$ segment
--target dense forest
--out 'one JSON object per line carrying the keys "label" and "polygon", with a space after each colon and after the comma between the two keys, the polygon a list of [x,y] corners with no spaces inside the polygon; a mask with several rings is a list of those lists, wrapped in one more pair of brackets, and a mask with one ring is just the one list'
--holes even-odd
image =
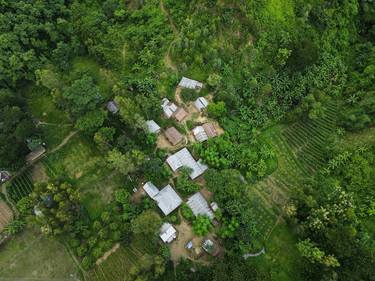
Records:
{"label": "dense forest", "polygon": [[[240,0],[105,0],[43,0],[0,1],[0,171],[8,171],[14,178],[1,186],[1,201],[8,202],[15,216],[0,234],[11,240],[31,228],[65,245],[78,264],[82,280],[179,280],[225,281],[263,280],[375,280],[375,45],[375,3],[370,0]],[[174,127],[184,136],[201,122],[192,119],[182,123],[164,117],[160,104],[164,97],[177,103],[189,104],[202,95],[210,101],[204,116],[221,126],[223,133],[204,142],[190,143],[186,145],[195,157],[201,159],[209,168],[198,182],[189,179],[190,169],[182,169],[176,177],[165,163],[165,158],[175,150],[160,147],[158,136],[147,131],[146,120],[154,120],[163,128]],[[217,226],[204,216],[195,216],[185,203],[176,211],[164,218],[151,198],[134,199],[136,190],[149,180],[159,187],[171,184],[182,197],[186,198],[204,187],[220,208],[215,214]],[[219,242],[223,254],[202,263],[189,259],[174,260],[171,248],[159,241],[158,232],[163,221],[178,225],[185,221],[197,237],[213,235]],[[141,258],[129,268],[116,265],[119,275],[95,275],[101,259],[116,243],[123,249],[139,249]],[[181,100],[176,98],[175,90],[182,76],[202,81],[204,86],[200,91],[181,89]],[[283,249],[291,255],[283,258],[271,250],[274,244],[281,246],[286,241],[273,238],[281,226],[290,240]],[[30,171],[32,190],[19,194],[14,191],[22,176]],[[35,162],[25,160],[26,155],[34,150],[33,142],[46,148],[47,153]],[[113,101],[119,109],[116,115],[107,110],[107,101]],[[265,230],[267,214],[276,214],[274,222]],[[43,180],[34,175],[41,165],[46,172]],[[265,252],[264,256],[245,258],[248,253]],[[271,187],[279,196],[265,192],[265,186]]]}

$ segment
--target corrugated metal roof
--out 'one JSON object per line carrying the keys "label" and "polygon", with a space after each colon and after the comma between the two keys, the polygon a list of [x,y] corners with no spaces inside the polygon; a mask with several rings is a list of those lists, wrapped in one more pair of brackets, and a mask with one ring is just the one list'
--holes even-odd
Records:
{"label": "corrugated metal roof", "polygon": [[174,127],[171,127],[167,129],[166,128],[165,135],[170,143],[173,145],[175,145],[181,142],[183,138],[182,134]]}
{"label": "corrugated metal roof", "polygon": [[167,98],[163,98],[161,106],[166,117],[169,118],[171,117],[178,108],[174,103],[170,102]]}
{"label": "corrugated metal roof", "polygon": [[203,127],[202,126],[198,126],[193,129],[194,138],[195,137],[197,141],[202,142],[207,140],[208,138],[208,137]]}
{"label": "corrugated metal roof", "polygon": [[169,243],[173,241],[176,237],[176,233],[177,233],[176,229],[169,223],[164,223],[160,229],[160,237],[164,243]]}
{"label": "corrugated metal roof", "polygon": [[212,220],[214,217],[214,215],[207,202],[203,196],[200,192],[198,192],[188,198],[187,204],[191,209],[195,216],[201,215],[205,215],[209,217]]}
{"label": "corrugated metal roof", "polygon": [[180,107],[175,111],[174,115],[175,119],[179,122],[180,122],[188,115],[186,111],[181,107]]}
{"label": "corrugated metal roof", "polygon": [[114,101],[109,101],[107,104],[107,109],[114,114],[118,112],[119,110],[119,108],[116,102]]}
{"label": "corrugated metal roof", "polygon": [[174,172],[184,166],[188,167],[192,169],[192,171],[189,175],[191,179],[194,179],[199,176],[203,174],[208,167],[205,165],[200,161],[197,162],[190,153],[187,148],[183,148],[183,149],[168,157],[166,161]]}
{"label": "corrugated metal roof", "polygon": [[185,88],[192,89],[201,89],[203,86],[204,85],[200,82],[189,78],[183,77],[182,77],[181,81],[180,81],[178,86]]}
{"label": "corrugated metal roof", "polygon": [[162,189],[154,198],[155,201],[157,201],[158,206],[166,216],[169,214],[179,206],[182,202],[181,198],[179,196],[172,187],[172,186],[168,185]]}
{"label": "corrugated metal roof", "polygon": [[151,182],[149,181],[150,182],[146,182],[143,187],[144,190],[153,200],[154,198],[159,192],[158,188]]}
{"label": "corrugated metal roof", "polygon": [[194,103],[195,107],[200,111],[201,111],[208,106],[208,101],[203,97],[199,97]]}
{"label": "corrugated metal roof", "polygon": [[206,123],[202,125],[203,128],[209,138],[217,136],[217,132],[213,124],[211,123]]}
{"label": "corrugated metal roof", "polygon": [[147,128],[149,133],[159,133],[160,131],[160,126],[153,120],[147,120],[146,122]]}

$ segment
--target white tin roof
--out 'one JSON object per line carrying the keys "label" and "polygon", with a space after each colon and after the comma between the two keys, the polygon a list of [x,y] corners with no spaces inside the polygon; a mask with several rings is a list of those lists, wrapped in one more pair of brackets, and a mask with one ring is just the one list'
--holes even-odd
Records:
{"label": "white tin roof", "polygon": [[172,155],[167,158],[166,161],[171,168],[174,172],[184,166],[191,168],[192,170],[191,174],[189,175],[191,179],[194,179],[203,174],[203,173],[209,168],[200,161],[196,161],[190,153],[187,148],[184,148]]}
{"label": "white tin roof", "polygon": [[214,215],[207,202],[203,196],[200,192],[198,192],[188,198],[187,204],[191,209],[195,216],[201,215],[205,215],[209,217],[212,220],[214,217]]}
{"label": "white tin roof", "polygon": [[181,80],[178,85],[179,86],[184,88],[193,89],[200,89],[204,86],[203,85],[201,82],[191,79],[184,77],[183,76]]}
{"label": "white tin roof", "polygon": [[172,225],[168,223],[164,223],[160,229],[160,237],[164,243],[169,243],[173,241],[176,238],[177,234],[176,236],[177,231],[176,230]]}
{"label": "white tin roof", "polygon": [[199,97],[194,103],[195,107],[200,111],[201,111],[208,106],[208,101],[203,97]]}

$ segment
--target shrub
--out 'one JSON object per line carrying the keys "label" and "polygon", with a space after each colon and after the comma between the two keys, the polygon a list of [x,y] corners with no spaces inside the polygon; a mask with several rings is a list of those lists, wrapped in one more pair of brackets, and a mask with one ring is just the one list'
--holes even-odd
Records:
{"label": "shrub", "polygon": [[208,234],[212,226],[210,219],[207,216],[203,215],[198,215],[196,219],[193,223],[193,231],[196,235],[201,236]]}

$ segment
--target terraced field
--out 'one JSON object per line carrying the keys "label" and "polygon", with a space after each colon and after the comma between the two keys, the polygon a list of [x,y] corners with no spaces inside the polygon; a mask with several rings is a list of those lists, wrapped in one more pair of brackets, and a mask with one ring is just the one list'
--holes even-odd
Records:
{"label": "terraced field", "polygon": [[87,280],[90,281],[124,281],[128,280],[127,276],[131,268],[135,265],[139,265],[139,260],[142,254],[138,249],[133,246],[126,247],[122,246],[115,252],[111,255],[103,262],[99,265],[94,267],[89,273]]}
{"label": "terraced field", "polygon": [[13,203],[17,203],[18,201],[24,197],[28,196],[33,190],[33,183],[30,169],[28,169],[21,174],[14,178],[11,182],[7,187],[7,192],[9,196],[9,198]]}
{"label": "terraced field", "polygon": [[284,207],[288,201],[288,195],[292,187],[297,187],[303,177],[308,177],[314,175],[316,171],[320,169],[325,162],[324,148],[330,135],[336,130],[336,106],[332,101],[329,105],[325,116],[317,120],[301,121],[285,128],[281,127],[272,128],[267,134],[275,149],[278,159],[278,168],[274,173],[249,188],[250,196],[258,198],[259,212],[258,216],[263,217],[267,214],[266,218],[260,231],[264,233],[265,237],[268,237],[273,228],[278,218],[280,218]]}

